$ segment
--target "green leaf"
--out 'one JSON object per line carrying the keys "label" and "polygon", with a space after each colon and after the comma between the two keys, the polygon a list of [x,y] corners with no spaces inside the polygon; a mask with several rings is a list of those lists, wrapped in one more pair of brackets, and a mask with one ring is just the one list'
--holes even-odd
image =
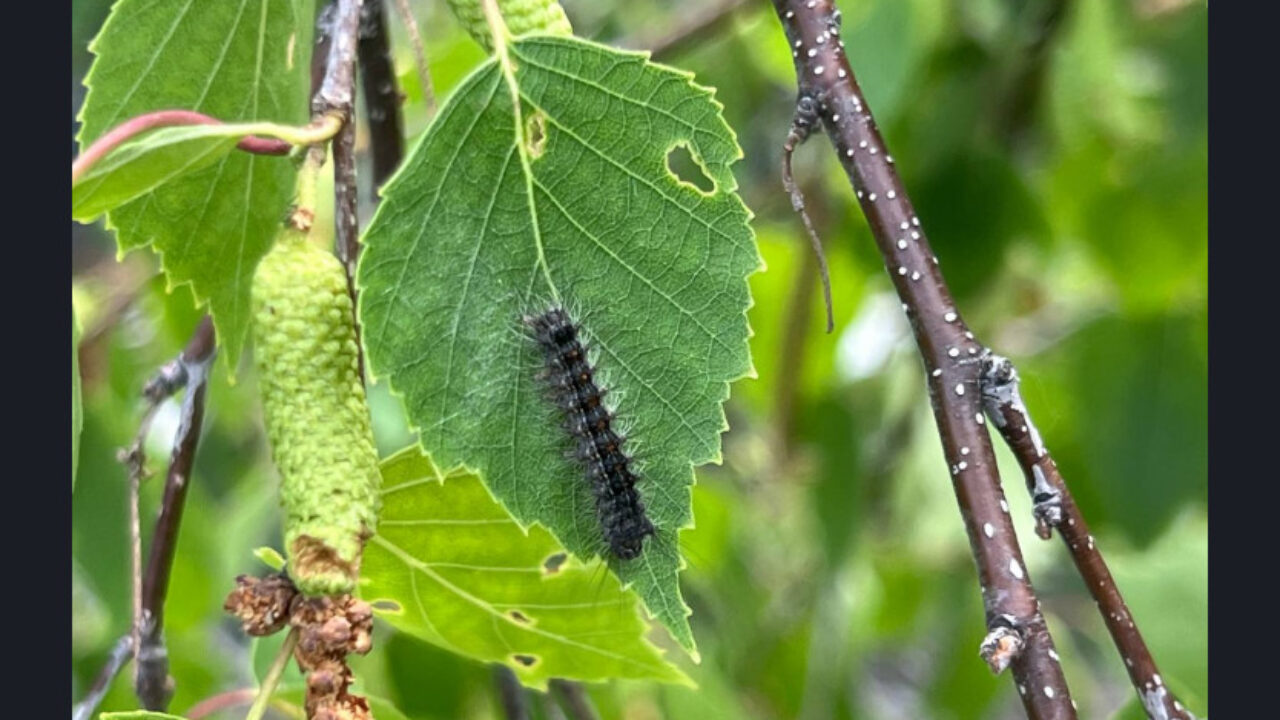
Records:
{"label": "green leaf", "polygon": [[[265,120],[297,124],[308,118],[308,60],[311,43],[312,0],[241,0],[237,2],[155,2],[151,0],[120,0],[90,47],[97,57],[84,82],[88,90],[81,114],[80,144],[82,148],[121,122],[146,112],[164,109],[193,109],[223,120]],[[256,264],[269,248],[293,192],[295,171],[289,159],[228,152],[205,167],[182,175],[108,212],[107,227],[115,231],[120,253],[150,244],[160,254],[170,287],[191,282],[198,303],[209,303],[232,369],[237,361],[249,322],[249,289]]]}
{"label": "green leaf", "polygon": [[254,556],[276,572],[282,571],[286,563],[285,558],[274,548],[267,546],[263,546],[253,550]]}
{"label": "green leaf", "polygon": [[83,223],[92,222],[105,212],[135,200],[169,182],[220,160],[234,148],[238,140],[237,132],[224,126],[207,125],[163,128],[117,148],[93,166],[72,188],[72,217]]}
{"label": "green leaf", "polygon": [[160,712],[141,710],[132,710],[134,711],[114,712],[104,712],[99,715],[99,720],[185,720],[182,717]]}
{"label": "green leaf", "polygon": [[72,455],[72,489],[74,490],[78,464],[80,437],[83,424],[83,411],[81,393],[81,381],[78,360],[78,350],[80,339],[80,330],[73,311],[72,316]]}
{"label": "green leaf", "polygon": [[444,477],[421,450],[413,446],[383,461],[383,507],[378,533],[365,548],[361,572],[361,595],[380,615],[398,629],[462,655],[486,662],[501,662],[511,667],[524,684],[544,690],[550,677],[595,681],[624,678],[690,683],[682,671],[662,658],[662,651],[647,640],[636,595],[622,589],[598,562],[584,565],[569,557],[549,533],[536,526],[525,532],[493,498],[474,474],[459,471]]}
{"label": "green leaf", "polygon": [[[691,83],[690,75],[647,62],[643,54],[617,51],[574,38],[531,37],[511,44],[512,77],[506,82],[501,57],[488,61],[459,87],[385,192],[385,198],[368,229],[360,269],[361,315],[371,368],[403,396],[409,420],[440,467],[471,466],[521,524],[541,523],[578,557],[589,558],[605,549],[589,482],[565,451],[572,443],[537,377],[541,366],[538,347],[521,331],[521,316],[561,302],[575,314],[604,384],[614,395],[618,419],[630,428],[628,448],[644,466],[638,487],[657,532],[638,559],[612,563],[612,568],[695,658],[696,650],[678,583],[678,530],[691,525],[692,466],[720,460],[720,433],[728,427],[722,408],[731,381],[752,373],[745,311],[751,305],[746,276],[762,266],[730,166],[742,153],[710,90]],[[714,187],[707,194],[676,178],[666,167],[667,152],[684,145]],[[512,94],[518,88],[520,104],[514,112]]]}

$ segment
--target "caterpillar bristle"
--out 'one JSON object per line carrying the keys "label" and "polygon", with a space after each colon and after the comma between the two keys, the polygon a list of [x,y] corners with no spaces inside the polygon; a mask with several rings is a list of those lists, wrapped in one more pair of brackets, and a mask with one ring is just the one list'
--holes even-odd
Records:
{"label": "caterpillar bristle", "polygon": [[574,446],[565,455],[583,465],[594,496],[603,539],[610,554],[621,560],[634,559],[642,553],[645,537],[655,534],[656,529],[645,513],[644,505],[636,486],[638,479],[637,465],[624,449],[627,433],[617,431],[614,413],[622,393],[615,394],[607,405],[603,400],[609,392],[597,382],[598,373],[592,359],[593,354],[579,339],[580,326],[563,307],[554,306],[540,314],[522,316],[522,322],[543,349],[545,365],[537,378],[546,386],[550,400],[563,412],[562,426],[574,440]]}

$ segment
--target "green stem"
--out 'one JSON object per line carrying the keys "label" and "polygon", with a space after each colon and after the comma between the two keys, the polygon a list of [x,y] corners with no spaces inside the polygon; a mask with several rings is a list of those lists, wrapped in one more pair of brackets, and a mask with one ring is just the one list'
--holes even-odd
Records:
{"label": "green stem", "polygon": [[286,666],[298,641],[299,633],[297,628],[291,629],[265,678],[253,703],[245,717],[245,720],[261,720],[264,715]]}

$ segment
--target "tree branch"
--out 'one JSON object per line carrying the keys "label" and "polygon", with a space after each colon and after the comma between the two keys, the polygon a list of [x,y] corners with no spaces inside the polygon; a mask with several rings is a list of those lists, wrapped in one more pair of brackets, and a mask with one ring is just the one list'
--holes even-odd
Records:
{"label": "tree branch", "polygon": [[168,675],[168,660],[163,635],[163,611],[189,482],[202,427],[208,376],[216,355],[215,335],[211,319],[206,315],[177,361],[187,388],[182,406],[180,421],[171,456],[160,513],[152,539],[148,562],[142,585],[140,626],[136,630],[138,637],[137,670],[134,690],[146,709],[164,711],[172,694],[172,680]]}
{"label": "tree branch", "polygon": [[493,665],[494,681],[498,689],[504,717],[508,720],[527,720],[531,717],[526,694],[523,687],[512,670],[504,665],[500,664]]}
{"label": "tree branch", "polygon": [[[324,8],[317,20],[316,35],[318,39],[312,60],[312,108],[313,118],[337,113],[343,124],[333,141],[335,210],[335,252],[346,270],[348,291],[352,301],[353,317],[357,306],[355,275],[360,250],[357,188],[355,164],[355,118],[353,108],[356,58],[358,49],[363,0],[334,0]],[[355,318],[360,375],[364,376],[364,358],[358,322]],[[325,58],[323,75],[317,75],[320,57]]]}
{"label": "tree branch", "polygon": [[987,416],[1000,433],[1023,469],[1028,491],[1032,498],[1037,534],[1047,540],[1056,528],[1067,547],[1077,569],[1096,603],[1116,647],[1124,661],[1131,681],[1150,718],[1164,720],[1192,720],[1192,716],[1164,684],[1157,667],[1074,500],[1023,403],[1018,373],[1010,361],[998,355],[987,354],[982,365],[982,397]]}
{"label": "tree branch", "polygon": [[126,634],[119,639],[112,649],[104,666],[100,671],[81,702],[73,706],[72,720],[91,720],[114,679],[133,655],[133,634]]}
{"label": "tree branch", "polygon": [[394,172],[402,157],[403,135],[400,105],[402,100],[398,87],[385,21],[383,0],[366,0],[361,15],[357,58],[360,72],[360,82],[368,126],[372,159],[374,197],[377,190]]}
{"label": "tree branch", "polygon": [[572,720],[599,720],[599,715],[580,683],[554,678],[549,681],[550,691],[554,693],[563,709]]}
{"label": "tree branch", "polygon": [[909,320],[928,375],[931,403],[978,572],[989,633],[980,651],[995,672],[1011,666],[1027,716],[1036,720],[1077,717],[1048,629],[1032,586],[1000,485],[993,448],[982,413],[980,357],[984,350],[960,318],[934,256],[844,54],[840,37],[840,14],[830,0],[772,0],[794,55],[798,86],[798,103],[816,103],[824,128],[853,187]]}

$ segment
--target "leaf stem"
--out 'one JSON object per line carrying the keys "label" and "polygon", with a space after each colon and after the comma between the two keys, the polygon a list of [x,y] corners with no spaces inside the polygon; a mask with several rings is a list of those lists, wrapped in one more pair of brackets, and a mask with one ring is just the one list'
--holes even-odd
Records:
{"label": "leaf stem", "polygon": [[244,720],[261,720],[270,702],[299,638],[299,630],[293,627],[287,635],[281,648],[273,662],[259,689],[258,694],[246,715]]}
{"label": "leaf stem", "polygon": [[514,130],[514,140],[521,163],[526,189],[526,198],[532,220],[532,229],[537,252],[537,260],[554,301],[558,304],[562,303],[561,295],[551,277],[543,246],[537,210],[533,195],[532,169],[528,152],[518,84],[515,77],[515,69],[508,52],[508,42],[512,38],[497,6],[496,0],[483,0],[484,11],[493,37],[494,55],[498,63],[511,96]]}
{"label": "leaf stem", "polygon": [[228,123],[202,113],[186,110],[161,110],[134,117],[115,127],[96,140],[77,157],[72,166],[72,184],[76,183],[99,161],[120,145],[149,130],[167,127],[198,125],[222,125],[227,136],[244,136],[237,145],[239,149],[256,154],[285,155],[295,146],[304,146],[325,141],[334,136],[341,127],[341,118],[328,113],[305,126],[293,126],[268,122]]}

